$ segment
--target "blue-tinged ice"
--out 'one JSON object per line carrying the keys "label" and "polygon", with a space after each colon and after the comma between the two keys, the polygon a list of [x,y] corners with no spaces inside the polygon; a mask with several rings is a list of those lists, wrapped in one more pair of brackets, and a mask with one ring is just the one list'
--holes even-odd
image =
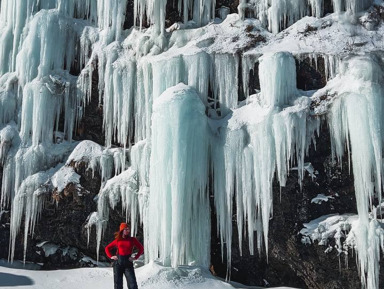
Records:
{"label": "blue-tinged ice", "polygon": [[[260,59],[259,73],[261,88],[260,94],[251,97],[247,104],[233,111],[226,124],[221,127],[221,136],[213,138],[212,151],[212,161],[215,197],[214,201],[218,220],[218,229],[220,233],[222,244],[226,243],[227,256],[231,256],[232,224],[233,210],[232,203],[235,199],[237,224],[239,233],[239,245],[245,232],[249,241],[250,254],[254,254],[254,247],[260,251],[264,246],[268,253],[268,239],[269,221],[273,214],[273,206],[272,183],[276,172],[281,186],[285,186],[289,168],[294,162],[298,165],[299,183],[304,178],[304,158],[311,141],[311,137],[318,128],[319,120],[308,120],[310,101],[308,97],[300,95],[296,87],[296,69],[295,62],[291,54],[283,52],[265,55]],[[230,269],[231,261],[228,257],[228,266]],[[258,238],[254,240],[255,230]]]}
{"label": "blue-tinged ice", "polygon": [[328,115],[328,119],[331,135],[332,152],[340,162],[346,149],[350,152],[350,159],[353,172],[357,209],[359,217],[358,226],[353,230],[355,234],[355,247],[357,254],[362,286],[369,289],[378,288],[377,272],[379,267],[379,261],[377,257],[380,253],[380,246],[376,245],[378,236],[374,233],[377,221],[370,219],[369,211],[375,209],[373,201],[376,197],[380,205],[382,198],[382,190],[383,174],[382,161],[383,155],[382,151],[384,137],[383,133],[384,87],[384,74],[380,60],[373,56],[365,55],[346,58],[342,64],[339,75],[329,82],[325,89],[331,94],[335,94],[339,96],[334,100]]}
{"label": "blue-tinged ice", "polygon": [[210,241],[210,214],[207,187],[208,163],[208,146],[209,142],[207,118],[205,114],[205,107],[194,89],[183,84],[179,84],[167,90],[155,100],[152,121],[150,172],[150,191],[146,218],[145,241],[147,256],[149,260],[159,259],[166,265],[176,266],[180,264],[188,264],[192,262],[205,266],[209,265]]}
{"label": "blue-tinged ice", "polygon": [[[311,15],[319,18],[324,15],[324,0],[240,0],[238,8],[239,14],[242,19],[251,16],[258,18],[272,33],[278,33],[292,24],[306,16]],[[373,0],[332,0],[333,11],[337,13],[346,13],[354,16],[359,13],[368,8],[373,4]]]}

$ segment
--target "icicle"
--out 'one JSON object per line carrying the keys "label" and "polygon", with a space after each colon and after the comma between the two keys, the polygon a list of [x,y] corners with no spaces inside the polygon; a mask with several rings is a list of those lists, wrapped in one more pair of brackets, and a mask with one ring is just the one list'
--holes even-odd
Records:
{"label": "icicle", "polygon": [[[17,89],[14,88],[17,87],[17,78],[11,74],[7,74],[2,78],[0,80],[0,125],[8,124],[11,121],[16,121],[17,119],[16,114],[17,116],[18,96]],[[1,84],[4,80],[4,85]]]}
{"label": "icicle", "polygon": [[160,60],[156,61],[157,60],[152,61],[153,79],[153,96],[154,100],[158,98],[164,91],[170,87],[174,86],[181,82],[187,83],[185,77],[184,71],[185,71],[183,58],[179,55],[170,59],[165,59],[161,58]]}
{"label": "icicle", "polygon": [[230,109],[234,109],[238,107],[238,79],[239,59],[237,55],[223,54],[214,54],[214,78],[213,82],[214,92],[214,97],[219,101],[221,114],[223,117],[229,113]]}
{"label": "icicle", "polygon": [[[134,0],[134,21],[135,23],[139,22],[140,30],[143,25],[143,21],[146,15],[148,21],[154,28],[155,35],[163,34],[165,30],[165,17],[167,0]],[[184,23],[188,21],[190,15],[192,15],[192,19],[200,26],[208,24],[214,17],[215,11],[216,0],[178,0],[178,7],[181,15],[183,15]]]}
{"label": "icicle", "polygon": [[282,27],[283,28],[288,27],[306,15],[306,5],[305,0],[272,0],[271,7],[268,12],[269,14],[269,24],[268,26],[270,31],[274,33],[278,33]]}
{"label": "icicle", "polygon": [[[82,118],[85,111],[85,106],[90,103],[91,99],[92,91],[92,81],[94,70],[96,70],[96,62],[99,56],[97,55],[99,47],[95,44],[98,40],[98,35],[94,29],[89,29],[85,28],[80,38],[80,46],[81,50],[80,57],[80,67],[82,67],[86,64],[85,68],[81,72],[77,80],[77,88],[76,95],[77,99],[76,120],[77,125]],[[94,48],[96,52],[92,53],[90,57],[87,56],[90,54],[92,48]],[[101,96],[103,91],[99,91],[99,99]],[[103,67],[99,65],[98,67],[100,71]],[[99,82],[103,82],[103,79],[99,79]]]}
{"label": "icicle", "polygon": [[98,166],[100,167],[101,173],[101,179],[102,183],[106,182],[108,180],[112,177],[118,175],[123,171],[124,171],[127,164],[126,163],[126,158],[125,149],[120,149],[116,148],[114,149],[105,149],[100,157],[99,162],[100,162]]}
{"label": "icicle", "polygon": [[[231,264],[232,214],[232,200],[236,197],[236,206],[239,241],[241,245],[244,227],[247,223],[246,232],[249,243],[250,253],[253,254],[255,245],[259,251],[264,247],[268,253],[268,240],[269,220],[272,215],[272,184],[276,168],[278,172],[277,176],[281,186],[285,185],[289,167],[295,160],[299,169],[299,183],[304,178],[304,157],[315,130],[318,126],[318,120],[314,120],[315,124],[309,123],[308,116],[310,104],[310,99],[306,97],[298,97],[295,74],[295,63],[292,56],[288,53],[277,53],[263,56],[259,68],[259,74],[261,86],[260,100],[255,98],[245,105],[233,111],[233,115],[228,120],[228,124],[221,128],[222,135],[212,140],[212,163],[214,180],[215,204],[222,247],[226,243],[227,266],[229,271]],[[254,231],[257,231],[257,241],[254,240]],[[294,105],[284,109],[288,105]]]}
{"label": "icicle", "polygon": [[238,12],[240,19],[244,20],[246,15],[245,14],[247,8],[249,7],[247,3],[247,0],[243,0],[239,1],[239,4],[237,8],[238,10]]}
{"label": "icicle", "polygon": [[370,222],[368,232],[368,250],[367,255],[368,253],[367,284],[367,288],[379,288],[379,280],[380,266],[379,264],[381,259],[380,252],[384,253],[381,247],[381,242],[384,236],[384,231],[382,227],[380,222],[375,219]]}
{"label": "icicle", "polygon": [[68,158],[66,165],[76,166],[81,163],[85,163],[87,166],[87,170],[90,169],[92,173],[99,172],[101,176],[103,182],[107,181],[110,178],[119,174],[124,170],[127,165],[126,154],[126,150],[123,148],[103,149],[103,147],[91,141],[83,141],[78,144]]}
{"label": "icicle", "polygon": [[[249,85],[250,71],[253,70],[259,56],[249,55],[244,55],[242,58],[242,73],[243,89],[245,98],[248,98],[250,95],[256,93],[253,91],[249,92]],[[253,74],[256,74],[255,70]]]}
{"label": "icicle", "polygon": [[143,59],[138,65],[137,81],[138,83],[137,94],[135,104],[135,142],[150,138],[151,124],[152,107],[153,99],[153,83],[152,79],[153,75],[152,66],[148,59]]}
{"label": "icicle", "polygon": [[[7,172],[3,175],[2,194],[7,194],[7,190],[10,190],[9,194],[11,195],[12,204],[10,228],[10,246],[9,259],[13,261],[14,255],[16,238],[19,232],[23,216],[25,217],[24,232],[24,262],[28,238],[28,234],[33,234],[34,228],[42,209],[44,199],[42,198],[46,193],[51,191],[52,187],[48,181],[53,174],[58,170],[60,166],[55,167],[55,165],[63,160],[74,147],[70,144],[63,143],[56,146],[54,151],[50,150],[48,151],[42,146],[27,148],[29,149],[18,149],[16,155],[9,157],[5,166]],[[38,172],[45,167],[53,167],[49,171]]]}
{"label": "icicle", "polygon": [[12,145],[13,141],[16,137],[18,133],[16,124],[15,123],[11,123],[0,130],[0,165],[4,165],[8,152],[10,149]]}
{"label": "icicle", "polygon": [[323,55],[324,62],[325,68],[325,75],[327,80],[334,78],[339,71],[340,60],[338,56],[334,55]]}
{"label": "icicle", "polygon": [[51,0],[42,1],[42,0],[4,0],[1,2],[0,17],[0,30],[1,34],[0,43],[0,63],[2,64],[0,67],[0,75],[6,72],[14,72],[16,64],[16,56],[19,51],[19,46],[24,28],[32,18],[33,13],[37,13],[41,9],[48,9],[55,8],[55,1]]}
{"label": "icicle", "polygon": [[[147,252],[150,260],[160,258],[163,264],[175,267],[182,264],[187,264],[193,261],[197,264],[208,267],[209,261],[209,247],[210,225],[209,203],[207,194],[208,150],[207,119],[205,115],[205,108],[195,90],[183,84],[180,84],[167,90],[155,100],[152,121],[151,156],[150,165],[150,189],[147,226],[150,228],[145,236]],[[192,229],[198,225],[199,230]],[[164,171],[170,172],[164,176]]]}
{"label": "icicle", "polygon": [[75,98],[74,87],[70,81],[66,81],[58,75],[51,76],[45,77],[40,81],[36,80],[27,84],[24,88],[23,93],[23,102],[21,112],[21,122],[20,135],[24,144],[28,144],[32,139],[32,145],[35,146],[42,142],[49,143],[53,143],[53,131],[58,129],[58,120],[62,111],[62,107],[64,107],[64,131],[69,141],[71,141],[74,124],[76,117],[74,113],[75,107],[77,103]]}
{"label": "icicle", "polygon": [[113,140],[113,134],[116,128],[117,123],[114,123],[115,119],[115,111],[121,108],[116,106],[117,104],[122,105],[117,102],[120,100],[119,96],[115,97],[115,93],[119,95],[117,89],[121,89],[123,87],[116,87],[116,91],[115,91],[114,80],[114,70],[113,63],[116,61],[118,52],[120,50],[120,46],[116,41],[108,46],[102,54],[99,54],[99,93],[103,93],[103,128],[105,132],[105,142],[107,147],[111,147]]}
{"label": "icicle", "polygon": [[[148,236],[149,232],[152,229],[147,226],[149,217],[148,212],[149,185],[149,170],[151,154],[150,144],[145,140],[137,143],[132,147],[131,152],[131,160],[132,168],[137,171],[138,179],[138,184],[139,188],[138,197],[140,223],[143,224],[144,236]],[[149,260],[149,256],[146,253],[145,259],[147,263]],[[145,244],[147,245],[149,241],[145,239]]]}
{"label": "icicle", "polygon": [[86,26],[88,27],[85,27],[81,35],[80,40],[80,55],[79,59],[80,61],[79,65],[80,67],[84,67],[90,60],[89,54],[90,56],[91,54],[92,48],[99,39],[99,35],[97,30],[93,27],[92,27]]}
{"label": "icicle", "polygon": [[124,145],[130,142],[133,137],[133,101],[136,94],[135,92],[136,74],[136,63],[131,61],[127,61],[125,62],[118,62],[115,66],[113,74],[114,92],[113,118],[115,122],[110,126],[116,131],[118,131],[116,141]]}
{"label": "icicle", "polygon": [[[222,247],[222,256],[224,256],[223,252],[224,244],[226,244],[227,268],[230,273],[231,263],[231,258],[232,222],[233,211],[232,206],[235,188],[237,187],[233,180],[237,171],[247,170],[250,174],[245,174],[244,178],[237,179],[240,187],[244,183],[244,191],[238,189],[237,206],[237,217],[239,232],[239,236],[240,252],[242,252],[241,245],[243,225],[243,216],[246,212],[244,211],[242,206],[241,195],[251,194],[253,188],[251,180],[245,177],[252,175],[253,169],[251,160],[252,160],[249,149],[245,149],[245,140],[247,135],[241,130],[229,134],[221,143],[221,139],[214,140],[212,156],[213,168],[215,198],[214,199],[215,207],[217,215],[217,229],[220,234],[220,239]],[[249,249],[253,250],[253,233],[249,240],[252,245]],[[254,228],[252,222],[247,223],[252,227],[252,233]],[[244,167],[239,166],[244,165]]]}
{"label": "icicle", "polygon": [[44,173],[38,173],[27,178],[16,193],[14,201],[12,205],[10,227],[10,252],[9,259],[13,261],[15,249],[15,245],[16,237],[20,229],[22,218],[25,213],[24,236],[24,261],[25,263],[28,235],[29,233],[33,233],[34,227],[42,208],[42,200],[39,188],[49,179],[49,175]]}
{"label": "icicle", "polygon": [[135,0],[134,9],[134,20],[136,24],[138,16],[139,18],[140,28],[142,28],[143,21],[145,14],[150,24],[154,25],[154,32],[158,35],[164,33],[165,29],[165,15],[166,11],[165,11],[167,0]]}
{"label": "icicle", "polygon": [[324,5],[323,1],[325,0],[309,0],[310,6],[311,6],[312,14],[313,15],[318,18],[322,17],[323,12],[324,8],[323,9]]}
{"label": "icicle", "polygon": [[[238,6],[238,11],[240,18],[244,20],[246,11],[253,12],[254,16],[258,19],[273,33],[277,33],[291,25],[305,16],[310,14],[318,18],[322,17],[324,10],[324,0],[241,0]],[[345,11],[353,15],[363,11],[373,4],[373,0],[332,0],[335,13],[340,13]]]}
{"label": "icicle", "polygon": [[30,147],[26,148],[15,146],[10,150],[4,166],[4,170],[2,184],[2,193],[12,197],[9,199],[12,201],[14,194],[19,188],[24,179],[31,175],[36,173],[47,167],[52,167],[66,159],[69,154],[69,152],[73,150],[74,146],[73,144],[67,142],[63,142],[59,144],[50,146],[45,146],[39,145],[35,147]]}
{"label": "icicle", "polygon": [[183,56],[185,71],[184,73],[187,75],[186,80],[188,85],[196,89],[203,103],[206,104],[208,103],[207,99],[208,93],[209,82],[212,77],[211,74],[212,73],[211,68],[211,59],[206,52],[200,52],[190,55],[183,54]]}
{"label": "icicle", "polygon": [[105,0],[97,0],[97,5],[98,25],[101,30],[104,30],[104,32],[102,40],[104,44],[108,44],[112,42],[120,39],[121,34],[123,26],[125,19],[125,15],[128,1],[126,0],[113,1]]}
{"label": "icicle", "polygon": [[[168,60],[161,57],[153,57],[149,62],[149,57],[145,57],[139,60],[137,68],[137,85],[133,110],[135,116],[140,115],[140,118],[135,117],[135,140],[138,141],[150,138],[150,123],[152,112],[152,104],[153,100],[160,96],[165,90],[183,81],[197,90],[203,103],[207,103],[208,88],[211,75],[211,62],[209,56],[204,52],[200,52],[192,55],[177,55]],[[131,76],[127,85],[135,79]]]}
{"label": "icicle", "polygon": [[73,22],[69,23],[67,18],[63,18],[57,11],[48,11],[44,10],[35,16],[31,21],[28,26],[27,34],[23,42],[21,49],[16,58],[16,70],[19,76],[21,86],[23,86],[37,77],[41,78],[49,74],[56,69],[64,69],[65,66],[68,70],[74,64],[76,43],[78,37],[77,32],[73,26]]}
{"label": "icicle", "polygon": [[373,0],[332,0],[333,7],[335,12],[338,13],[345,11],[355,14],[364,10],[371,6],[373,4]]}
{"label": "icicle", "polygon": [[280,52],[282,53],[268,54],[264,55],[260,60],[259,71],[263,71],[259,73],[260,85],[263,88],[261,94],[261,104],[267,106],[281,106],[288,105],[293,98],[297,95],[295,61],[290,53]]}
{"label": "icicle", "polygon": [[296,154],[296,161],[298,168],[298,181],[300,185],[304,177],[304,159],[312,137],[316,129],[319,125],[320,121],[319,119],[314,119],[309,122],[307,119],[307,110],[310,105],[310,100],[306,97],[301,97],[295,101],[295,107],[286,109],[274,116],[273,127],[273,131],[275,138],[276,159],[276,163],[278,175],[278,179],[281,186],[285,186],[289,168],[292,163],[292,159]]}
{"label": "icicle", "polygon": [[[3,128],[0,132],[0,158],[3,169],[13,168],[14,164],[8,160],[9,154],[12,156],[13,153],[12,146],[18,147],[20,140],[18,134],[17,128],[16,124],[13,123]],[[10,204],[13,199],[14,193],[13,189],[14,187],[13,171],[3,173],[3,177],[1,191],[0,206],[0,210],[2,210]]]}
{"label": "icicle", "polygon": [[151,152],[150,147],[146,140],[144,140],[135,144],[131,149],[131,158],[132,168],[138,172],[138,176],[139,186],[149,187],[149,170],[150,158]]}
{"label": "icicle", "polygon": [[254,16],[261,21],[263,25],[267,26],[268,24],[268,10],[270,6],[270,1],[268,0],[241,0],[238,7],[238,12],[241,19],[243,19],[247,16],[245,13],[246,11],[253,12],[255,14],[250,16]]}
{"label": "icicle", "polygon": [[[109,218],[109,208],[114,209],[121,200],[123,212],[126,214],[126,222],[130,216],[131,231],[133,236],[136,234],[139,214],[138,209],[138,202],[137,195],[138,191],[137,172],[130,168],[119,175],[107,181],[104,187],[100,191],[98,199],[98,208],[97,215],[90,218],[87,225],[89,229],[94,222],[96,225],[97,239],[97,260],[99,257],[100,245],[104,230]],[[95,218],[98,220],[95,222]]]}
{"label": "icicle", "polygon": [[339,96],[338,100],[333,103],[329,117],[332,143],[336,148],[336,154],[340,160],[344,151],[344,144],[351,149],[352,162],[357,206],[359,217],[358,225],[354,231],[359,266],[362,286],[371,289],[378,288],[375,273],[379,265],[377,257],[378,252],[377,237],[372,231],[373,221],[369,220],[368,210],[372,207],[372,202],[376,190],[380,204],[382,196],[382,164],[383,130],[384,90],[383,86],[384,74],[380,64],[375,58],[367,56],[359,56],[345,60],[340,71],[341,75],[333,80],[329,85]]}
{"label": "icicle", "polygon": [[215,4],[216,0],[194,0],[193,15],[193,20],[200,26],[208,24],[210,20],[214,18],[215,14]]}
{"label": "icicle", "polygon": [[340,13],[345,10],[344,5],[344,0],[332,0],[333,7],[335,12],[338,13]]}

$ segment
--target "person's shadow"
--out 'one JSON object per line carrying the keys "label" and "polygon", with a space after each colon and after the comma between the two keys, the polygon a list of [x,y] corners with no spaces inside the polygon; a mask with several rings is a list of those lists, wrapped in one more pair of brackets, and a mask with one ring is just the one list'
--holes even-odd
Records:
{"label": "person's shadow", "polygon": [[30,278],[25,276],[17,275],[6,273],[1,273],[0,271],[0,287],[8,286],[10,287],[14,286],[33,285],[34,283],[34,281]]}

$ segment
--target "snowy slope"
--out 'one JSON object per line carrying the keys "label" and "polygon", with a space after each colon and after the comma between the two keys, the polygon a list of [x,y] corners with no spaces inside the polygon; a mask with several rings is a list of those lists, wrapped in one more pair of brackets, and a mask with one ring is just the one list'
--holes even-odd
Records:
{"label": "snowy slope", "polygon": [[[86,289],[102,289],[113,288],[113,273],[112,268],[86,268],[66,270],[46,271],[40,271],[0,267],[0,287],[5,289],[18,287],[36,289],[50,289],[54,288],[61,289],[77,288]],[[181,267],[178,269],[173,269],[164,267],[152,262],[135,270],[139,289],[150,289],[154,288],[165,289],[207,289],[205,288],[220,289],[243,288],[256,289],[262,287],[246,286],[236,283],[227,283],[212,276],[208,271],[198,267]],[[277,287],[281,289],[288,289],[288,287]]]}

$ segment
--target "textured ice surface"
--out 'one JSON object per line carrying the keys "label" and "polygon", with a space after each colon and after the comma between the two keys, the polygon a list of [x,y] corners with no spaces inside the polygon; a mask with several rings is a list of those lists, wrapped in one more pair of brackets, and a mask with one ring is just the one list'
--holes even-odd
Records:
{"label": "textured ice surface", "polygon": [[209,139],[207,118],[205,114],[205,107],[195,89],[179,83],[174,87],[170,88],[155,100],[152,121],[151,152],[150,165],[150,186],[151,190],[146,211],[145,245],[149,261],[159,257],[164,264],[175,266],[182,264],[187,264],[193,261],[204,266],[209,266],[210,214],[207,189],[208,173],[208,149]]}
{"label": "textured ice surface", "polygon": [[[138,26],[124,31],[126,1],[84,0],[1,0],[0,10],[0,158],[3,169],[1,209],[11,208],[11,260],[17,235],[24,219],[24,236],[32,233],[41,209],[41,196],[55,186],[59,191],[71,182],[77,182],[78,177],[69,166],[77,167],[83,164],[94,173],[100,173],[102,183],[98,198],[98,210],[89,217],[87,226],[97,225],[99,245],[109,212],[120,202],[134,232],[139,224],[143,224],[147,261],[157,259],[171,266],[192,263],[206,266],[209,262],[210,211],[207,193],[207,176],[212,172],[214,204],[218,219],[218,229],[224,249],[231,255],[233,199],[236,207],[240,244],[244,236],[248,237],[251,253],[264,247],[268,250],[268,224],[273,212],[272,183],[275,176],[283,187],[290,169],[298,170],[299,184],[306,172],[312,174],[304,162],[307,150],[319,125],[318,115],[325,115],[330,126],[333,156],[339,160],[350,150],[354,177],[359,217],[358,225],[352,229],[350,242],[357,251],[363,286],[378,289],[378,261],[382,244],[379,221],[374,218],[374,198],[381,200],[382,174],[382,155],[383,65],[375,51],[384,49],[382,38],[384,27],[381,23],[370,23],[371,12],[362,11],[372,4],[371,0],[332,0],[335,13],[323,17],[323,0],[241,0],[238,7],[239,15],[219,11],[224,21],[214,19],[215,1],[193,0],[175,1],[183,17],[183,23],[176,23],[165,31],[165,14],[166,0],[136,0],[133,7]],[[86,140],[78,144],[71,142],[72,135],[95,91],[97,90],[105,135],[105,147]],[[309,98],[309,93],[296,90],[295,62],[308,57],[316,64],[324,61],[327,85]],[[250,74],[258,63],[260,80],[260,91],[249,91]],[[57,170],[65,170],[64,178],[58,178]],[[145,18],[151,28],[140,28]],[[383,5],[382,1],[376,0],[375,5]],[[320,103],[313,108],[310,103]]]}

